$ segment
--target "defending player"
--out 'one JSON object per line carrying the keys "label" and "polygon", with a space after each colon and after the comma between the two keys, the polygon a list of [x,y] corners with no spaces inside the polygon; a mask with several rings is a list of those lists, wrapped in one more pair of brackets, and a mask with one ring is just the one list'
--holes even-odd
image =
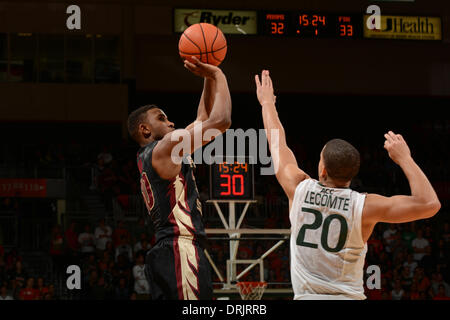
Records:
{"label": "defending player", "polygon": [[[138,165],[141,175],[141,190],[156,232],[156,243],[146,256],[146,275],[150,285],[151,299],[187,300],[212,299],[212,283],[209,263],[203,251],[206,239],[201,214],[201,205],[192,167],[191,153],[200,146],[194,145],[194,123],[202,123],[202,134],[209,129],[216,129],[223,133],[231,124],[231,99],[225,75],[218,67],[202,63],[194,58],[193,64],[185,60],[185,67],[195,74],[204,78],[204,87],[198,108],[196,121],[187,127],[190,149],[185,155],[181,148],[175,148],[181,140],[174,137],[182,131],[175,130],[174,125],[160,108],[152,105],[139,108],[130,114],[128,120],[128,128],[131,136],[142,147],[138,152]],[[173,153],[188,160],[177,164],[173,157]],[[208,141],[202,140],[202,146],[215,138],[211,137]]]}
{"label": "defending player", "polygon": [[[270,147],[278,146],[278,152],[272,152],[277,179],[289,199],[291,230],[291,279],[294,292],[294,299],[365,299],[363,284],[363,269],[368,240],[377,222],[402,223],[429,218],[436,214],[440,208],[440,202],[432,186],[425,175],[411,157],[410,150],[402,136],[389,131],[385,136],[386,140],[384,146],[392,160],[400,166],[408,179],[411,190],[411,196],[400,195],[389,197],[373,194],[362,194],[354,191],[349,188],[352,179],[358,172],[360,164],[359,152],[345,140],[334,139],[325,144],[321,152],[318,168],[319,181],[312,179],[298,167],[295,156],[286,143],[285,134],[276,110],[274,93],[269,71],[264,70],[260,78],[256,75],[257,96],[262,108],[263,121]],[[273,141],[269,129],[278,129],[279,141]]]}

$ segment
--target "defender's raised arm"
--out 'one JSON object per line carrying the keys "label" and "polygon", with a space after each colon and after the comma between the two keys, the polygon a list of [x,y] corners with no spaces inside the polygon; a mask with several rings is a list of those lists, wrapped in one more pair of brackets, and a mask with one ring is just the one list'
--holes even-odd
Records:
{"label": "defender's raised arm", "polygon": [[[305,179],[310,178],[307,174],[299,168],[295,157],[292,151],[287,145],[286,140],[285,131],[279,119],[275,104],[276,99],[271,79],[268,70],[263,70],[261,76],[261,81],[256,74],[255,79],[257,90],[257,94],[258,100],[262,107],[262,113],[264,125],[276,173],[276,177],[289,199],[290,208],[294,196],[295,190],[298,184]],[[273,134],[275,132],[278,134]]]}

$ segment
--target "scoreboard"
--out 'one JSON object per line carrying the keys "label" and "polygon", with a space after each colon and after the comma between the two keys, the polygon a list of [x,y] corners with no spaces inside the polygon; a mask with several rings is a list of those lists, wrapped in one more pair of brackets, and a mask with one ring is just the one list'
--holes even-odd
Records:
{"label": "scoreboard", "polygon": [[253,164],[249,163],[248,158],[246,158],[239,161],[236,158],[231,161],[226,161],[219,163],[214,163],[210,165],[210,200],[254,200],[254,179],[253,170],[254,172]]}
{"label": "scoreboard", "polygon": [[442,19],[437,16],[415,16],[393,15],[380,14],[380,29],[369,29],[366,22],[373,17],[362,12],[344,12],[334,13],[318,10],[303,10],[299,9],[291,11],[279,10],[249,10],[243,11],[237,10],[187,9],[174,9],[174,32],[182,32],[191,25],[197,23],[210,23],[221,29],[225,34],[256,35],[270,36],[274,38],[291,37],[302,39],[369,39],[424,40],[442,40]]}
{"label": "scoreboard", "polygon": [[277,36],[293,36],[301,38],[343,38],[347,39],[356,38],[360,38],[362,34],[362,15],[354,14],[329,14],[318,12],[297,12],[293,13],[287,12],[263,12],[260,17],[261,30],[264,35]]}

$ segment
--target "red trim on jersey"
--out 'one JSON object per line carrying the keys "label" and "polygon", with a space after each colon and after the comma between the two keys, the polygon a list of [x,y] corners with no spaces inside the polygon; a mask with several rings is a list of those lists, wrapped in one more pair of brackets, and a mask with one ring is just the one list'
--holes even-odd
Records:
{"label": "red trim on jersey", "polygon": [[[142,192],[145,203],[148,210],[149,215],[154,206],[155,201],[153,193],[152,188],[146,173],[145,172],[142,174],[141,181],[141,192]],[[144,192],[146,193],[147,197],[145,196]]]}
{"label": "red trim on jersey", "polygon": [[142,159],[139,155],[138,153],[138,168],[140,173],[142,173],[143,169],[143,166]]}

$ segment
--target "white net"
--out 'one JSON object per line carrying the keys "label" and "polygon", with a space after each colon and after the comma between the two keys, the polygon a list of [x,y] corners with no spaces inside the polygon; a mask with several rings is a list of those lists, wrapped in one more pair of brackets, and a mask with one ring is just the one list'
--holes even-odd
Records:
{"label": "white net", "polygon": [[261,300],[261,298],[268,283],[264,282],[239,282],[236,284],[240,294],[242,300]]}

